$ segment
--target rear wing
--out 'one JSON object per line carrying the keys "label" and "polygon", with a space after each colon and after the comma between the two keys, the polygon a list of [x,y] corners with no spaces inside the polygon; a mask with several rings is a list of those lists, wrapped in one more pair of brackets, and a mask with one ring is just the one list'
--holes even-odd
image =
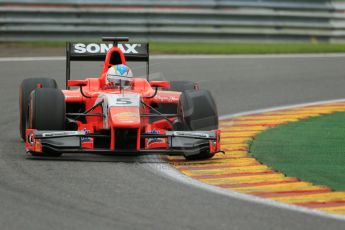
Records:
{"label": "rear wing", "polygon": [[147,63],[147,80],[149,80],[149,43],[116,43],[119,41],[128,41],[128,38],[103,38],[103,41],[111,41],[114,43],[92,43],[78,42],[74,43],[68,42],[66,44],[66,89],[68,88],[67,85],[68,80],[70,80],[71,70],[71,61],[104,61],[108,50],[114,46],[116,46],[125,54],[126,61],[145,62]]}

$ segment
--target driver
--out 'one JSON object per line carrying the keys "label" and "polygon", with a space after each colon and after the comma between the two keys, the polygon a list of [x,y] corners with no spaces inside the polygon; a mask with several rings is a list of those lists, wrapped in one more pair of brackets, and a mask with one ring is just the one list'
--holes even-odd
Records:
{"label": "driver", "polygon": [[105,89],[113,89],[121,86],[125,89],[127,89],[131,87],[131,79],[129,79],[133,77],[133,74],[130,68],[127,66],[123,64],[118,64],[120,65],[115,65],[110,67],[107,72],[106,77],[106,84]]}

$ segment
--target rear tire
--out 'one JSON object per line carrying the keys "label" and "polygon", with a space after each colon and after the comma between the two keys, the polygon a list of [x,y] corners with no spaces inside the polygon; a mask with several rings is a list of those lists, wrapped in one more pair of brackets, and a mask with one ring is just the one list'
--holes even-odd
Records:
{"label": "rear tire", "polygon": [[36,89],[38,84],[41,84],[43,88],[57,88],[57,84],[55,80],[54,79],[44,78],[31,78],[23,80],[20,86],[19,98],[20,120],[20,134],[21,138],[25,141],[26,122],[28,119],[27,115],[28,113],[28,108],[30,97],[31,92]]}
{"label": "rear tire", "polygon": [[[198,88],[198,84],[194,82],[190,81],[170,81],[170,88],[166,89],[160,89],[164,91],[169,91],[182,92],[186,90],[197,90]],[[156,106],[156,108],[160,113],[165,114],[173,114],[177,112],[177,107],[175,104],[165,103],[161,103]],[[174,130],[178,130],[180,127],[180,122],[177,118],[174,123]],[[152,117],[151,119],[150,117],[150,122],[153,122],[158,120],[162,118],[158,117]]]}
{"label": "rear tire", "polygon": [[[198,90],[199,88],[198,84],[196,82],[190,81],[170,81],[170,88],[166,89],[162,89],[168,91],[183,92],[187,90]],[[173,111],[169,110],[165,104],[161,104],[159,108],[159,111],[164,114],[175,113],[176,113],[177,109],[177,108]],[[184,130],[184,126],[181,121],[180,119],[176,119],[173,123],[173,129],[176,130]]]}
{"label": "rear tire", "polygon": [[[216,104],[211,94],[208,90],[187,90],[182,93],[180,98],[179,107],[179,118],[182,122],[184,129],[190,131],[202,131],[213,130],[218,129],[218,114]],[[214,153],[210,153],[209,150],[202,150],[199,154],[190,156],[185,156],[186,159],[191,160],[200,160],[212,158],[214,155]]]}
{"label": "rear tire", "polygon": [[[66,120],[66,105],[64,95],[61,90],[48,88],[40,88],[32,91],[30,98],[28,121],[29,122],[28,127],[33,129],[42,130],[65,130]],[[31,155],[38,156],[61,156],[61,153],[47,151],[43,149],[45,153],[41,154],[34,153]]]}

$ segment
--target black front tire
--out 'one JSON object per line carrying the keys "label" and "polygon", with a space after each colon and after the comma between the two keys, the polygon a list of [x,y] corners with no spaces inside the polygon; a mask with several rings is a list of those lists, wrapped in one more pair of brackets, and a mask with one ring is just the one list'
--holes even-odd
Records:
{"label": "black front tire", "polygon": [[[182,122],[184,130],[193,131],[202,131],[213,130],[218,129],[219,125],[218,118],[218,114],[216,104],[210,92],[206,90],[187,90],[182,93],[180,97],[179,108],[179,118]],[[206,150],[201,150],[198,154],[189,156],[185,156],[186,159],[191,160],[200,160],[209,159],[213,157],[215,153],[210,153],[208,149]]]}
{"label": "black front tire", "polygon": [[[40,130],[65,130],[66,120],[66,105],[64,95],[61,90],[49,88],[40,88],[32,91],[30,98],[29,110],[28,119],[28,128]],[[60,156],[61,153],[52,152],[48,150],[43,149],[43,154],[32,153],[32,155],[37,156]]]}
{"label": "black front tire", "polygon": [[184,124],[186,129],[192,131],[202,131],[213,130],[218,129],[218,115],[216,103],[211,94],[208,90],[187,90],[182,93],[180,97],[178,113],[181,120]]}
{"label": "black front tire", "polygon": [[44,78],[31,78],[23,80],[20,86],[19,98],[20,120],[20,134],[21,138],[25,141],[25,133],[27,125],[26,123],[28,119],[27,115],[28,113],[28,108],[30,97],[31,92],[36,89],[38,84],[41,84],[43,88],[52,88],[56,89],[57,88],[57,84],[55,80],[54,79]]}

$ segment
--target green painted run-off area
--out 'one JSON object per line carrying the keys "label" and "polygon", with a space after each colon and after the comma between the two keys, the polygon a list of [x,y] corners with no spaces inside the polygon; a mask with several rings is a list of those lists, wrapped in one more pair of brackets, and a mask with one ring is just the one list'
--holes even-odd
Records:
{"label": "green painted run-off area", "polygon": [[250,145],[250,154],[266,165],[291,177],[297,177],[304,181],[312,182],[317,185],[325,185],[335,190],[345,190],[345,112],[339,112],[334,114],[310,118],[302,121],[289,123],[275,128],[271,128],[259,134]]}

